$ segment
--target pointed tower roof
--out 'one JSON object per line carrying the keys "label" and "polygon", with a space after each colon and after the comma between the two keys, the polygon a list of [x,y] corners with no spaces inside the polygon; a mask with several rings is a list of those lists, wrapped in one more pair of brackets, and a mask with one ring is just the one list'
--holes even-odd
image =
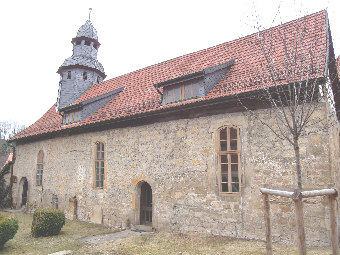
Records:
{"label": "pointed tower roof", "polygon": [[96,30],[93,26],[90,20],[87,20],[85,24],[80,27],[77,33],[77,34],[76,38],[81,37],[85,37],[93,39],[97,41],[98,41],[97,31]]}
{"label": "pointed tower roof", "polygon": [[[98,73],[105,79],[106,75],[103,67],[101,63],[97,59],[97,55],[92,55],[91,51],[97,51],[100,45],[98,41],[97,31],[92,24],[90,20],[87,20],[84,25],[81,26],[78,31],[76,37],[72,39],[71,43],[73,44],[77,41],[81,40],[85,40],[92,41],[96,45],[95,49],[88,50],[82,49],[84,50],[78,50],[75,54],[75,50],[72,56],[66,59],[65,60],[58,70],[57,73],[61,74],[65,68],[76,67],[84,67],[90,70],[96,71]],[[73,47],[91,47],[93,46],[75,45]]]}

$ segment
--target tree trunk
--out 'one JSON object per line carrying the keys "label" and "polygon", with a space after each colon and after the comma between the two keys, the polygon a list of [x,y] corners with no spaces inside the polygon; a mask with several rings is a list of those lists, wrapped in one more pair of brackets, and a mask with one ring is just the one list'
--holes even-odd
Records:
{"label": "tree trunk", "polygon": [[296,169],[297,177],[298,187],[301,191],[302,187],[302,177],[301,172],[300,155],[300,150],[298,141],[298,137],[294,137],[294,149],[295,153]]}

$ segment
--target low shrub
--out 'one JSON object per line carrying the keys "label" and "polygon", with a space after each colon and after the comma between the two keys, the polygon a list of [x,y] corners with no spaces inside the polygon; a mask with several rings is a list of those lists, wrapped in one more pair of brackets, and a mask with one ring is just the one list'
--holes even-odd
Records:
{"label": "low shrub", "polygon": [[33,218],[31,230],[32,236],[36,237],[45,236],[50,236],[57,235],[59,234],[61,229],[65,223],[65,216],[63,211],[50,209],[36,209],[33,215]]}
{"label": "low shrub", "polygon": [[0,215],[0,248],[1,250],[6,242],[14,237],[18,230],[18,220],[14,218],[9,215]]}

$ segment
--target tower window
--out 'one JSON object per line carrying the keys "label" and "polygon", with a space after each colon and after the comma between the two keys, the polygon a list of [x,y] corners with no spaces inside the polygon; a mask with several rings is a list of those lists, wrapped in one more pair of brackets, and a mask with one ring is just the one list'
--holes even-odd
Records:
{"label": "tower window", "polygon": [[98,47],[97,44],[93,44],[93,47],[97,50]]}
{"label": "tower window", "polygon": [[81,44],[81,40],[77,40],[76,43],[76,45],[80,45]]}
{"label": "tower window", "polygon": [[68,71],[67,75],[67,79],[71,79],[71,71]]}
{"label": "tower window", "polygon": [[100,78],[101,77],[97,76],[97,83],[100,83]]}
{"label": "tower window", "polygon": [[85,41],[85,45],[90,46],[91,42],[86,40]]}
{"label": "tower window", "polygon": [[87,72],[83,72],[83,80],[87,80]]}

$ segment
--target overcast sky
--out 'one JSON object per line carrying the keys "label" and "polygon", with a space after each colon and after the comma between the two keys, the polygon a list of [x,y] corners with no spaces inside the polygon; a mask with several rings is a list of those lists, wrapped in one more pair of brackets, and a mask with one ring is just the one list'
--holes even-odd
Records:
{"label": "overcast sky", "polygon": [[340,55],[340,0],[273,0],[251,1],[245,0],[229,1],[201,0],[192,1],[178,0],[164,1],[132,1],[76,0],[40,1],[36,0],[24,1],[1,1],[1,12],[0,19],[3,37],[0,41],[1,61],[0,120],[12,120],[28,126],[42,116],[57,100],[59,76],[56,72],[65,59],[73,54],[71,40],[75,36],[79,28],[88,18],[88,9],[92,6],[91,20],[98,33],[100,44],[98,59],[103,65],[108,79],[182,55],[203,49],[253,33],[256,18],[266,28],[327,8],[328,12],[336,56]]}

